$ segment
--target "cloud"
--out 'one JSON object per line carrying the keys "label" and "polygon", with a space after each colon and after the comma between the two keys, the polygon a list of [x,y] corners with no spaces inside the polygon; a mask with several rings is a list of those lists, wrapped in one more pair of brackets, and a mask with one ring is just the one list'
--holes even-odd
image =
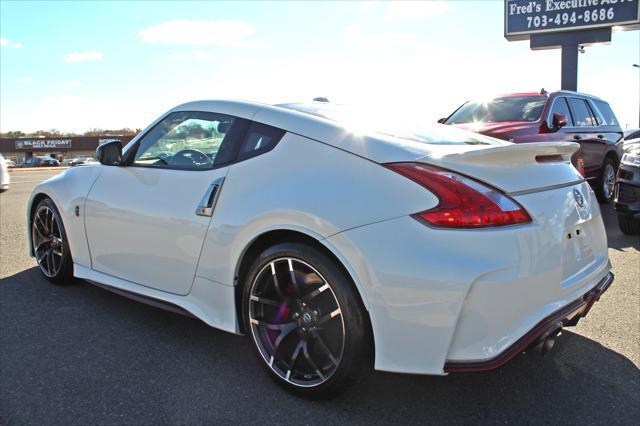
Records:
{"label": "cloud", "polygon": [[33,80],[32,77],[28,76],[24,76],[26,77],[21,77],[16,80],[19,82],[31,82]]}
{"label": "cloud", "polygon": [[384,49],[409,48],[413,48],[417,46],[419,42],[417,35],[413,33],[403,32],[393,32],[389,31],[372,33],[368,33],[360,25],[349,25],[343,32],[343,39],[348,45],[357,48],[373,48],[377,50]]}
{"label": "cloud", "polygon": [[257,47],[265,44],[259,40],[249,39],[256,31],[255,26],[251,23],[244,21],[223,20],[217,21],[191,20],[174,20],[145,28],[138,33],[139,37],[144,41],[151,44],[198,45],[205,45],[222,47],[237,46],[250,46]]}
{"label": "cloud", "polygon": [[69,81],[63,83],[63,86],[67,88],[73,88],[81,86],[81,82],[77,81]]}
{"label": "cloud", "polygon": [[96,60],[100,60],[104,57],[102,53],[94,49],[89,50],[84,52],[76,52],[70,53],[64,56],[64,60],[67,62],[84,62]]}
{"label": "cloud", "polygon": [[450,3],[445,1],[434,0],[432,1],[390,1],[387,11],[387,16],[394,18],[424,18],[444,14],[455,10],[454,6]]}
{"label": "cloud", "polygon": [[216,59],[216,55],[208,51],[201,49],[192,49],[194,50],[181,51],[173,52],[166,55],[165,58],[170,61],[179,62],[191,61],[200,62],[209,62]]}
{"label": "cloud", "polygon": [[23,44],[19,42],[16,42],[12,43],[9,39],[4,38],[0,38],[0,46],[17,49],[23,48]]}

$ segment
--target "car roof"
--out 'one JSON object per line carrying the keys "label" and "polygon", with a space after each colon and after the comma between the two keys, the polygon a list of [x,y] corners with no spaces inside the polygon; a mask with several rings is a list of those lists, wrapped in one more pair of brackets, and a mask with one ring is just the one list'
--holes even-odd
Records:
{"label": "car roof", "polygon": [[553,95],[576,96],[584,97],[590,99],[608,103],[608,102],[596,96],[580,92],[574,91],[564,90],[561,90],[551,93]]}
{"label": "car roof", "polygon": [[513,97],[534,96],[543,96],[547,95],[547,93],[535,92],[519,92],[517,93],[513,93],[501,94],[494,97],[495,98]]}
{"label": "car roof", "polygon": [[594,100],[605,102],[604,100],[596,96],[580,92],[567,90],[560,90],[552,92],[541,91],[535,92],[523,92],[500,94],[493,97],[493,99],[500,98],[510,97],[533,96],[575,96],[587,98]]}
{"label": "car roof", "polygon": [[[419,112],[414,112],[416,116],[407,117],[401,110],[388,106],[377,108],[373,105],[349,105],[318,101],[297,103],[287,103],[272,105],[255,102],[220,100],[205,100],[191,102],[177,106],[160,117],[140,134],[145,133],[172,112],[200,111],[226,114],[283,129],[292,134],[309,138],[375,161],[388,162],[406,158],[408,151],[411,155],[424,156],[435,151],[442,151],[443,145],[447,145],[447,149],[466,149],[460,145],[500,145],[506,142],[440,124],[425,122]],[[420,134],[416,133],[388,132],[384,129],[394,127],[396,118],[403,122],[398,125],[403,126],[408,117],[410,121],[417,120],[421,125]],[[458,148],[450,148],[452,144],[456,144]],[[126,149],[137,140],[133,139]],[[389,117],[383,115],[391,112]]]}
{"label": "car roof", "polygon": [[625,141],[636,141],[640,139],[640,129],[629,129],[623,131],[623,136]]}
{"label": "car roof", "polygon": [[308,114],[313,116],[320,117],[334,121],[339,121],[337,119],[338,115],[347,111],[349,107],[343,104],[335,104],[327,102],[317,101],[301,103],[285,103],[273,105],[276,107],[287,109]]}

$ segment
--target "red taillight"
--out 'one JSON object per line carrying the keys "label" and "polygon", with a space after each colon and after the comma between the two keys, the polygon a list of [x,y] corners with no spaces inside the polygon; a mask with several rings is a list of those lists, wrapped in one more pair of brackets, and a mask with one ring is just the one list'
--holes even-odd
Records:
{"label": "red taillight", "polygon": [[576,162],[576,168],[580,174],[584,177],[585,176],[584,161],[582,158],[578,158]]}
{"label": "red taillight", "polygon": [[531,222],[530,216],[517,202],[498,190],[467,177],[447,170],[419,163],[388,163],[386,167],[412,180],[426,188],[439,198],[439,202],[437,206],[426,211],[414,214],[414,218],[425,221],[434,226],[453,228],[475,228],[501,226]]}

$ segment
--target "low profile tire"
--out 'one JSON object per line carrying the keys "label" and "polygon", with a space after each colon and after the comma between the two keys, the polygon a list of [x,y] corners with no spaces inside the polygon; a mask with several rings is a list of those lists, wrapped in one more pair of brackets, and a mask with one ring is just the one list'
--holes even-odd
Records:
{"label": "low profile tire", "polygon": [[358,380],[364,369],[370,365],[370,344],[368,323],[365,319],[364,308],[352,282],[332,259],[313,247],[299,243],[281,243],[267,249],[255,260],[248,273],[243,295],[243,311],[246,330],[251,335],[260,361],[278,383],[296,394],[311,398],[326,398],[333,397]]}
{"label": "low profile tire", "polygon": [[73,264],[63,223],[61,217],[57,208],[51,199],[45,197],[35,208],[31,221],[31,236],[34,252],[38,266],[42,274],[51,282],[55,284],[69,284],[73,282]]}
{"label": "low profile tire", "polygon": [[601,170],[601,175],[596,179],[595,186],[595,193],[600,204],[609,204],[612,200],[614,196],[614,191],[616,179],[616,164],[612,158],[607,157],[604,161]]}
{"label": "low profile tire", "polygon": [[622,233],[629,235],[640,235],[640,219],[634,219],[632,215],[618,212],[617,217],[618,215],[618,221],[619,227]]}

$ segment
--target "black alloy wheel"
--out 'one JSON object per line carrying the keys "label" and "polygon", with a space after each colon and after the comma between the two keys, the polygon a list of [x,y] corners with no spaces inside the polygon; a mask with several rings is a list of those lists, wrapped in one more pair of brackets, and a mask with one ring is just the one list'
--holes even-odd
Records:
{"label": "black alloy wheel", "polygon": [[363,309],[353,285],[333,261],[315,248],[297,243],[285,243],[267,249],[254,264],[249,273],[250,283],[245,290],[245,318],[260,358],[278,383],[299,394],[311,397],[332,397],[356,380],[367,356],[366,344],[367,326],[362,313]]}
{"label": "black alloy wheel", "polygon": [[50,281],[59,284],[71,283],[73,276],[73,266],[64,228],[60,215],[55,205],[50,199],[46,198],[41,201],[37,206],[31,219],[31,237],[34,254],[41,273]]}

